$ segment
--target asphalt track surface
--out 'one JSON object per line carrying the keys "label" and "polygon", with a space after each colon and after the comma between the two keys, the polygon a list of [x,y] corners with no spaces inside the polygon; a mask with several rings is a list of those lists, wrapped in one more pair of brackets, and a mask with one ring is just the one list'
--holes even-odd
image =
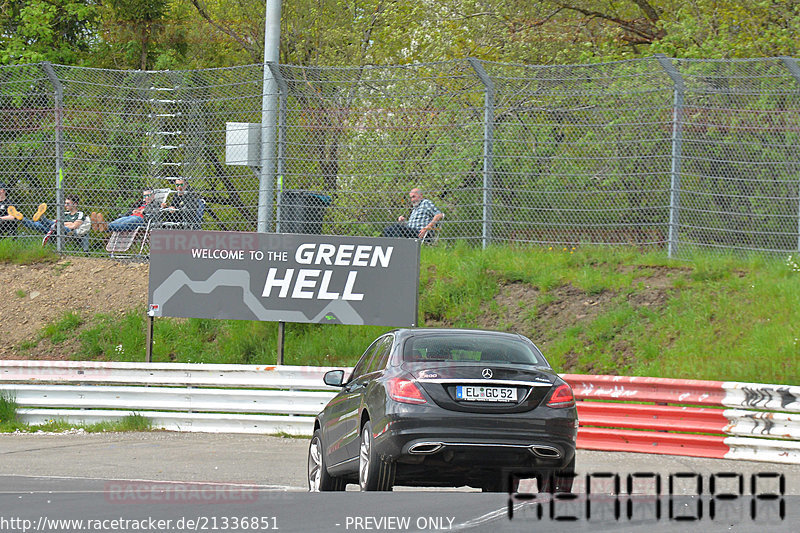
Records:
{"label": "asphalt track surface", "polygon": [[[306,492],[306,468],[307,440],[246,435],[153,432],[145,433],[37,435],[0,435],[0,532],[45,531],[273,531],[292,532],[397,531],[512,531],[646,531],[650,533],[679,531],[800,532],[800,465],[704,459],[670,456],[578,451],[578,475],[572,500],[535,494],[534,482],[523,482],[520,495],[483,494],[470,489],[416,489],[399,487],[390,493],[358,493],[352,485],[345,494],[311,494]],[[615,476],[619,476],[619,489],[614,486]],[[632,496],[626,496],[629,480]]]}

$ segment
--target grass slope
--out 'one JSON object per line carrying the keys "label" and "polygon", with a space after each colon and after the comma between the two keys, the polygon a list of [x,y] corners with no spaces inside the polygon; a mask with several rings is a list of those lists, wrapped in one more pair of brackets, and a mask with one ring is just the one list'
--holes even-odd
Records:
{"label": "grass slope", "polygon": [[[630,248],[542,248],[494,247],[484,250],[464,245],[423,248],[420,280],[419,315],[422,326],[482,327],[521,333],[533,339],[559,372],[653,376],[680,378],[798,384],[800,318],[800,270],[791,259],[759,258],[745,260],[717,255],[694,257],[691,262],[670,261],[661,253],[644,253]],[[154,361],[267,364],[276,362],[277,325],[273,323],[162,318],[155,321]],[[41,334],[45,337],[79,334],[82,347],[72,358],[135,361],[144,360],[144,312],[132,311],[121,317],[99,315],[84,321],[68,315]],[[286,324],[285,363],[291,365],[352,366],[371,340],[390,327],[299,324]]]}

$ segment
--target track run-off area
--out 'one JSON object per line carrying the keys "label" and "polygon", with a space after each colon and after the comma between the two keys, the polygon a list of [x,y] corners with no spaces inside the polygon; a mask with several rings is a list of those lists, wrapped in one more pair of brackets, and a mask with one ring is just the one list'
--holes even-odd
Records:
{"label": "track run-off area", "polygon": [[0,434],[0,531],[517,531],[796,531],[800,515],[800,465],[642,454],[578,450],[576,487],[568,498],[536,494],[535,482],[522,481],[519,494],[483,494],[467,487],[452,489],[397,487],[392,493],[358,493],[352,484],[345,493],[309,494],[306,489],[307,439],[256,435],[191,433],[158,431],[139,433]]}

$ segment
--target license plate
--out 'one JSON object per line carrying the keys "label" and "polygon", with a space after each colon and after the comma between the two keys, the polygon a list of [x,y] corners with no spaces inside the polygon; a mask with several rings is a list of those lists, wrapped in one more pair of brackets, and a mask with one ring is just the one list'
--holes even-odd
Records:
{"label": "license plate", "polygon": [[456,391],[456,397],[458,400],[473,401],[511,402],[517,401],[517,392],[516,388],[508,387],[463,386],[457,386]]}

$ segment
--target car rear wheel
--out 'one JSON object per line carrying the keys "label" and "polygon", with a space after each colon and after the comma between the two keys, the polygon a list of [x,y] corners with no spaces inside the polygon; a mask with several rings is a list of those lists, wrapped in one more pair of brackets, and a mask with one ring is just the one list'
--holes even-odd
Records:
{"label": "car rear wheel", "polygon": [[396,468],[395,462],[385,461],[378,457],[374,450],[372,429],[371,422],[367,421],[362,429],[359,456],[359,484],[362,491],[391,491],[394,483]]}
{"label": "car rear wheel", "polygon": [[326,491],[344,491],[346,484],[343,478],[331,476],[327,471],[324,451],[321,439],[321,433],[318,428],[314,433],[309,447],[308,462],[308,479],[309,491],[313,492]]}

